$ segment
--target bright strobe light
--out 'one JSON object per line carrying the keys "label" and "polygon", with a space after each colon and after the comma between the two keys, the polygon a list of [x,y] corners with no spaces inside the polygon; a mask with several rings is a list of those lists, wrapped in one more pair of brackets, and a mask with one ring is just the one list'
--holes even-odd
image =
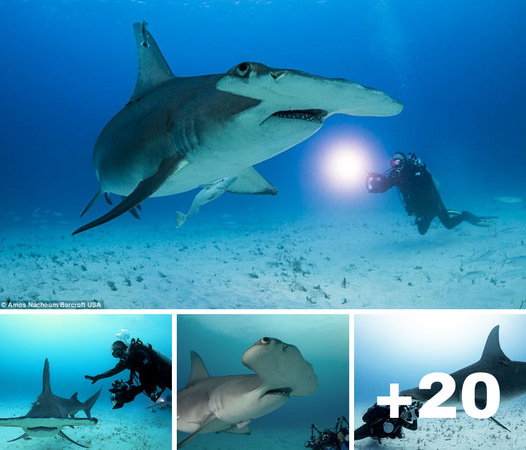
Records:
{"label": "bright strobe light", "polygon": [[350,143],[340,143],[328,149],[324,154],[322,163],[324,182],[327,186],[333,190],[344,192],[356,191],[364,186],[367,170],[369,166],[368,159],[364,150],[359,145]]}

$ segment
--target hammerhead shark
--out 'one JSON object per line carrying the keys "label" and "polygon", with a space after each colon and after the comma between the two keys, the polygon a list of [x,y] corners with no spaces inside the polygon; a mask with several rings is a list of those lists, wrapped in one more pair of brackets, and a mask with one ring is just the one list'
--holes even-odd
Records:
{"label": "hammerhead shark", "polygon": [[[443,405],[457,405],[461,403],[461,395],[463,383],[468,376],[478,372],[489,373],[495,377],[499,385],[501,402],[508,402],[526,394],[526,362],[511,361],[502,351],[499,339],[499,328],[497,324],[489,334],[480,360],[449,375],[455,380],[456,388],[454,394]],[[441,388],[440,383],[434,383],[431,389],[424,389],[414,388],[402,391],[399,395],[410,396],[415,400],[425,402],[435,395]],[[485,407],[487,399],[485,387],[479,383],[475,390],[475,404],[480,408]],[[505,429],[510,431],[494,418],[490,417],[494,422]]]}
{"label": "hammerhead shark", "polygon": [[202,360],[196,352],[191,351],[191,374],[187,385],[177,393],[177,429],[191,434],[177,444],[177,448],[181,448],[198,434],[223,431],[228,433],[243,434],[250,434],[249,424],[252,420],[272,412],[287,402],[291,396],[307,396],[315,392],[318,386],[317,377],[311,364],[305,360],[297,347],[283,342],[279,339],[264,337],[244,352],[241,362],[256,374],[210,377]]}
{"label": "hammerhead shark", "polygon": [[[0,419],[0,426],[11,427],[19,427],[24,429],[24,434],[7,442],[13,442],[22,438],[27,439],[34,437],[51,437],[57,435],[81,447],[88,448],[87,446],[78,443],[73,440],[63,433],[62,428],[68,426],[93,426],[99,421],[95,418],[91,418],[91,409],[100,395],[101,389],[84,403],[80,402],[77,397],[78,393],[73,394],[71,398],[68,399],[56,396],[52,393],[50,385],[50,371],[47,357],[44,364],[43,377],[43,388],[41,393],[33,404],[31,409],[25,416],[13,418],[4,418]],[[75,418],[75,414],[80,410],[84,411],[88,418]]]}
{"label": "hammerhead shark", "polygon": [[128,211],[137,217],[141,202],[151,196],[166,196],[216,184],[218,180],[236,177],[226,192],[248,194],[277,194],[277,189],[260,175],[252,166],[273,157],[307,139],[320,129],[326,118],[338,113],[359,116],[392,116],[401,113],[402,104],[380,91],[343,79],[324,78],[296,70],[270,68],[257,62],[242,62],[223,74],[188,77],[175,77],[152,36],[143,22],[133,24],[138,56],[138,77],[133,95],[124,108],[113,117],[100,134],[94,148],[93,163],[100,187],[81,215],[90,208],[102,193],[111,205],[110,193],[121,195],[122,201],[101,217],[77,229],[75,234],[105,223]]}

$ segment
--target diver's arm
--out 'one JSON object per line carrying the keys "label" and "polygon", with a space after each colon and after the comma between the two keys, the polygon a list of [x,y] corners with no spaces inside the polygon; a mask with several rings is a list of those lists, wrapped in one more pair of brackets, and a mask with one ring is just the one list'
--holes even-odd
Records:
{"label": "diver's arm", "polygon": [[369,173],[366,179],[366,187],[369,193],[383,193],[390,189],[396,185],[396,178],[391,176],[390,172],[385,174]]}
{"label": "diver's arm", "polygon": [[417,430],[417,421],[416,419],[411,422],[407,421],[402,419],[402,426],[410,430]]}
{"label": "diver's arm", "polygon": [[126,364],[125,362],[121,360],[114,368],[107,371],[98,375],[94,376],[85,375],[85,378],[91,380],[92,384],[101,379],[111,377],[121,372],[126,369]]}

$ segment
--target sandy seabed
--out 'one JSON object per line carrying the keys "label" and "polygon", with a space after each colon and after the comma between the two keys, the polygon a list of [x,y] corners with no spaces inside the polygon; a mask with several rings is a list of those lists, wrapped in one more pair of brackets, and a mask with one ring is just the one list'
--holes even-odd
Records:
{"label": "sandy seabed", "polygon": [[[25,224],[22,217],[4,216],[7,226],[0,240],[0,301],[75,300],[103,300],[106,308],[486,308],[522,308],[526,290],[526,208],[521,205],[505,205],[491,209],[500,218],[488,229],[464,224],[448,232],[435,221],[426,236],[419,236],[412,221],[401,212],[364,212],[339,220],[322,217],[296,219],[292,221],[244,221],[232,214],[214,218],[214,222],[193,217],[179,230],[168,219],[164,222],[119,220],[73,237],[70,232],[76,227],[61,217],[60,223]],[[478,208],[487,213],[489,208]]]}
{"label": "sandy seabed", "polygon": [[[172,435],[171,431],[172,419],[171,412],[161,411],[154,413],[147,409],[141,410],[137,408],[129,409],[124,408],[114,411],[110,410],[92,411],[92,416],[98,418],[98,423],[94,426],[80,426],[73,429],[68,427],[62,430],[66,435],[75,441],[92,449],[99,450],[172,450]],[[6,441],[17,438],[25,432],[20,428],[14,428],[0,427],[0,448],[7,450],[69,450],[81,448],[58,436],[43,438],[22,439],[8,444]],[[8,405],[2,404],[0,408],[0,417],[5,418],[21,416],[27,413],[29,405]],[[85,417],[82,411],[76,417]]]}
{"label": "sandy seabed", "polygon": [[[356,442],[354,446],[355,450],[395,449],[412,450],[476,450],[483,449],[516,450],[526,448],[526,401],[520,400],[501,405],[495,417],[511,431],[509,432],[501,428],[489,419],[473,419],[463,412],[457,412],[457,419],[422,419],[418,421],[418,431],[404,430],[404,439],[388,439],[382,440],[381,444],[369,438]],[[362,424],[361,417],[370,405],[355,406],[355,429]]]}
{"label": "sandy seabed", "polygon": [[[282,450],[303,449],[305,442],[310,436],[310,427],[300,428],[289,427],[273,428],[260,428],[251,425],[252,435],[237,435],[225,433],[210,433],[199,435],[183,447],[186,450]],[[183,433],[179,433],[179,441],[188,435]]]}

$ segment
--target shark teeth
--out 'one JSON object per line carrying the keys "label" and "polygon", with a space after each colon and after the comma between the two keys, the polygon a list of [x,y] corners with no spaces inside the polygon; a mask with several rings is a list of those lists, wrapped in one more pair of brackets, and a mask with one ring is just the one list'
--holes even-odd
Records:
{"label": "shark teeth", "polygon": [[271,390],[266,391],[264,395],[262,396],[269,395],[273,395],[290,396],[292,389],[288,387],[284,387],[284,388],[271,389]]}
{"label": "shark teeth", "polygon": [[313,109],[309,110],[299,110],[279,111],[271,115],[280,118],[290,119],[305,120],[310,122],[319,123],[323,123],[325,116],[326,118],[327,113],[325,110],[317,109]]}

